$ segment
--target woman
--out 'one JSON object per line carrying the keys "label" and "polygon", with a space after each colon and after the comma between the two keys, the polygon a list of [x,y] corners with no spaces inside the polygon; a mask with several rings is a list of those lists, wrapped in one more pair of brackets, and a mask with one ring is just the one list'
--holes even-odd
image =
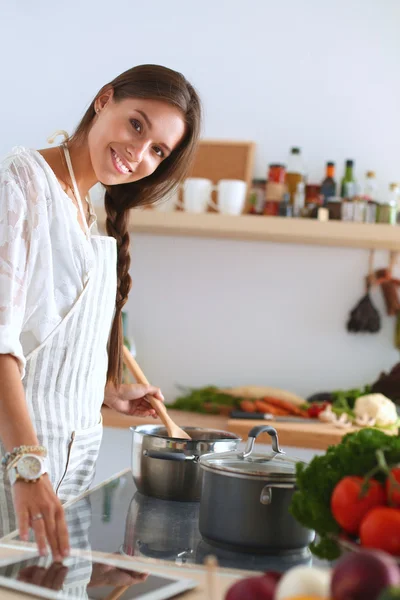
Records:
{"label": "woman", "polygon": [[[102,88],[90,105],[72,137],[60,146],[38,151],[17,147],[0,165],[0,452],[4,469],[0,472],[0,537],[19,527],[21,538],[26,540],[31,526],[41,555],[46,553],[46,539],[56,562],[69,554],[69,544],[62,503],[85,491],[91,483],[102,434],[100,409],[103,402],[120,412],[155,416],[145,396],[152,393],[162,400],[162,393],[152,386],[122,385],[122,336],[121,313],[131,287],[128,222],[129,209],[154,202],[168,195],[184,177],[193,156],[200,129],[200,103],[196,92],[181,74],[159,66],[145,65],[130,69]],[[98,180],[104,185],[108,237],[98,235],[88,195],[89,190]]]}

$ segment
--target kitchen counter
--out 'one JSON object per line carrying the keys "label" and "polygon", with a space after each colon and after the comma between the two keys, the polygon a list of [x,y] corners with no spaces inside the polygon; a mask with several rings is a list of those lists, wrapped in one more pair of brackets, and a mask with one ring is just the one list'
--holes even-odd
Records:
{"label": "kitchen counter", "polygon": [[[106,556],[132,561],[154,573],[167,573],[197,580],[199,587],[183,596],[189,600],[207,599],[204,560],[209,555],[217,556],[219,565],[218,578],[221,591],[221,598],[233,581],[245,573],[270,569],[284,571],[296,565],[320,564],[307,550],[283,556],[272,556],[245,554],[218,548],[205,543],[198,530],[199,503],[170,502],[143,496],[136,491],[131,472],[127,470],[95,488],[85,495],[66,506],[66,515],[73,551],[79,554],[91,552],[95,555]],[[22,594],[5,594],[1,589],[1,599],[25,598]],[[18,542],[15,533],[3,540],[10,544]],[[0,547],[0,559],[7,550]]]}
{"label": "kitchen counter", "polygon": [[[303,423],[300,418],[297,423],[259,420],[231,419],[227,416],[202,414],[176,410],[172,409],[168,411],[171,417],[180,426],[190,426],[225,430],[236,434],[246,440],[249,432],[254,426],[270,424],[277,430],[281,446],[307,448],[325,450],[331,445],[339,444],[343,436],[354,429],[339,429],[329,424],[320,422],[316,419],[315,423]],[[109,408],[103,407],[102,411],[104,427],[126,428],[146,424],[160,424],[161,420],[150,417],[144,418],[119,414]],[[256,441],[263,443],[267,439],[263,435]]]}

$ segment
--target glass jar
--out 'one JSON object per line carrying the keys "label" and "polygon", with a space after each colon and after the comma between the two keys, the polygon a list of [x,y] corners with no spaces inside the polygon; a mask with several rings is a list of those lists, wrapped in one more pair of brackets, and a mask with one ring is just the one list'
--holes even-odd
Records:
{"label": "glass jar", "polygon": [[360,198],[356,198],[353,202],[353,221],[362,223],[365,222],[366,212],[366,201]]}
{"label": "glass jar", "polygon": [[322,205],[323,203],[323,198],[320,193],[321,187],[320,185],[308,184],[305,187],[305,203],[307,204]]}
{"label": "glass jar", "polygon": [[396,224],[397,218],[397,211],[396,207],[391,204],[387,203],[383,203],[378,205],[377,216],[377,222],[380,223],[392,224]]}
{"label": "glass jar", "polygon": [[275,213],[276,207],[268,203],[280,203],[283,199],[286,190],[285,177],[286,172],[284,165],[273,164],[269,166],[268,179],[266,185],[265,199],[266,203],[264,209],[264,214],[271,216]]}
{"label": "glass jar", "polygon": [[264,215],[269,216],[279,216],[279,211],[280,201],[272,200],[266,200],[264,208]]}
{"label": "glass jar", "polygon": [[341,209],[341,220],[344,221],[348,222],[353,221],[354,217],[354,204],[352,200],[350,199],[343,199]]}
{"label": "glass jar", "polygon": [[269,165],[268,177],[268,181],[271,182],[280,184],[284,184],[285,183],[285,179],[286,171],[285,166],[280,164],[273,164]]}
{"label": "glass jar", "polygon": [[250,194],[250,214],[261,215],[263,214],[265,202],[266,192],[266,179],[254,179],[252,183],[252,188]]}
{"label": "glass jar", "polygon": [[365,222],[368,223],[376,223],[377,219],[377,203],[374,201],[369,200],[366,202],[365,213]]}
{"label": "glass jar", "polygon": [[329,219],[332,220],[341,220],[342,214],[342,199],[339,197],[332,197],[328,198],[327,206],[329,213]]}

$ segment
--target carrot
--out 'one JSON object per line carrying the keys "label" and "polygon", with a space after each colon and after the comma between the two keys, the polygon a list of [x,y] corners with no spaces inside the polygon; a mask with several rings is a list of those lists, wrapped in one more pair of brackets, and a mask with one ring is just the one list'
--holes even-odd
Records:
{"label": "carrot", "polygon": [[297,416],[304,416],[304,411],[290,402],[283,400],[271,397],[264,397],[262,400],[267,403],[283,410],[285,410],[288,412],[285,414],[289,414]]}
{"label": "carrot", "polygon": [[255,402],[255,406],[258,412],[266,413],[270,413],[276,416],[286,416],[289,414],[288,411],[281,408],[279,408],[262,400],[256,400]]}
{"label": "carrot", "polygon": [[249,400],[244,400],[240,402],[240,407],[243,412],[246,412],[251,413],[256,412],[256,409],[255,404],[253,401]]}

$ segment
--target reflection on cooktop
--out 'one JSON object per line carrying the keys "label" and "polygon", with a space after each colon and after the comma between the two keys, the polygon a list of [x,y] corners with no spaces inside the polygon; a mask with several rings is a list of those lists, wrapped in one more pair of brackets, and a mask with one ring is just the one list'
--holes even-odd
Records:
{"label": "reflection on cooktop", "polygon": [[85,498],[66,509],[66,515],[70,531],[72,546],[81,548],[85,548],[89,545],[93,551],[121,554],[138,557],[143,556],[178,563],[202,564],[207,554],[214,554],[222,567],[255,570],[264,570],[271,569],[284,571],[299,564],[308,565],[315,562],[308,549],[295,555],[285,556],[264,556],[239,553],[211,546],[202,539],[198,527],[199,503],[167,501],[144,496],[138,493],[135,487],[132,476],[128,473],[93,491]]}

